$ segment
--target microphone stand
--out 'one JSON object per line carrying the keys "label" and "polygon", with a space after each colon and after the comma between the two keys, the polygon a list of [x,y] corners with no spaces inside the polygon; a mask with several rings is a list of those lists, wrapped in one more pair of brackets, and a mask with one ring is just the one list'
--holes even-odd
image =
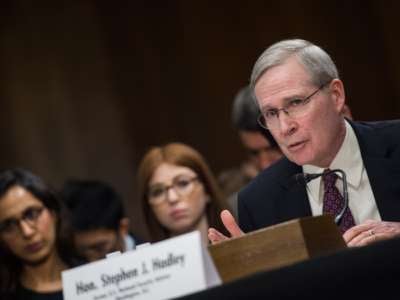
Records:
{"label": "microphone stand", "polygon": [[300,173],[295,175],[295,180],[299,183],[305,185],[309,182],[313,180],[326,174],[335,173],[340,173],[342,177],[343,183],[343,195],[344,203],[343,207],[337,216],[335,216],[334,220],[336,225],[339,225],[348,206],[349,199],[348,198],[348,189],[346,175],[344,171],[340,169],[336,169],[323,173],[314,173],[316,174]]}

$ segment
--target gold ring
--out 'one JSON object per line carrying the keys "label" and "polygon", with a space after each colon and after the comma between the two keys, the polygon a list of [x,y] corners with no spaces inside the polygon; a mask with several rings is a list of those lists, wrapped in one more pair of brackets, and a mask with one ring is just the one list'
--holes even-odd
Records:
{"label": "gold ring", "polygon": [[376,233],[371,229],[370,231],[369,229],[369,235],[372,236]]}

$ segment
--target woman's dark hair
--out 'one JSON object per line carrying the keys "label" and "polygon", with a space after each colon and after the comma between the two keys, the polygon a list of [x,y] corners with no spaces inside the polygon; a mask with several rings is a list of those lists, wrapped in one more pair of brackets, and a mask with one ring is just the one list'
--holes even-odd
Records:
{"label": "woman's dark hair", "polygon": [[[72,251],[71,235],[65,224],[65,220],[64,211],[61,206],[60,202],[50,187],[46,185],[42,179],[30,172],[21,168],[17,168],[4,171],[0,173],[0,200],[13,187],[18,186],[23,188],[28,191],[38,200],[42,202],[45,207],[55,214],[57,218],[56,229],[56,249],[60,257],[66,264],[71,266],[75,264]],[[17,287],[23,264],[21,260],[0,243],[0,295],[11,295]]]}

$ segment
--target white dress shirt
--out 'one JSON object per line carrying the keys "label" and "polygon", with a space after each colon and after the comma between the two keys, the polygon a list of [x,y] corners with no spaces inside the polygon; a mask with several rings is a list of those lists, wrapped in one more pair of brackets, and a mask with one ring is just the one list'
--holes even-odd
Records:
{"label": "white dress shirt", "polygon": [[125,247],[124,251],[128,251],[133,250],[136,248],[136,243],[134,239],[131,235],[128,234],[124,236],[124,239]]}
{"label": "white dress shirt", "polygon": [[[381,219],[371,187],[369,180],[368,175],[362,160],[359,144],[353,129],[349,123],[345,121],[346,132],[344,140],[339,151],[329,167],[329,169],[340,169],[344,171],[347,178],[348,188],[349,206],[354,218],[355,224],[359,224],[368,219],[372,219],[380,221]],[[312,215],[322,215],[324,191],[321,177],[310,181],[307,185],[307,192],[311,207]],[[303,165],[303,172],[308,173],[320,173],[324,171],[322,168],[310,165]],[[341,193],[343,190],[343,182],[339,173],[335,173],[339,176],[336,185]]]}

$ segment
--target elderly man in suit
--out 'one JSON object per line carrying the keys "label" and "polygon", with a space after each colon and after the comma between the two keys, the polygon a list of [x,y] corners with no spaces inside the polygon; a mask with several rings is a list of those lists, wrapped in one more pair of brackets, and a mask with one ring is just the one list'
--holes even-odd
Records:
{"label": "elderly man in suit", "polygon": [[[254,66],[251,77],[251,84],[261,112],[259,120],[262,126],[271,132],[285,156],[280,161],[261,173],[239,193],[239,227],[228,212],[222,212],[221,217],[229,232],[234,236],[295,218],[313,215],[328,214],[337,215],[343,206],[343,178],[328,171],[341,168],[347,175],[349,204],[339,225],[345,240],[349,246],[359,246],[400,235],[400,185],[398,179],[400,175],[400,121],[386,121],[369,123],[353,122],[345,119],[341,113],[345,104],[345,90],[335,65],[329,55],[321,48],[305,40],[296,39],[280,41],[266,49],[258,59]],[[299,173],[323,173],[324,175],[304,185],[300,185],[291,183],[293,176]],[[209,238],[213,243],[228,238],[210,227]]]}

